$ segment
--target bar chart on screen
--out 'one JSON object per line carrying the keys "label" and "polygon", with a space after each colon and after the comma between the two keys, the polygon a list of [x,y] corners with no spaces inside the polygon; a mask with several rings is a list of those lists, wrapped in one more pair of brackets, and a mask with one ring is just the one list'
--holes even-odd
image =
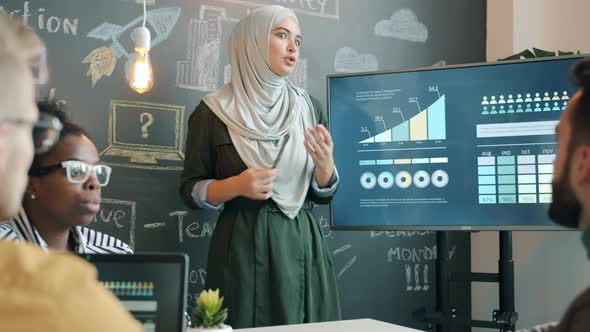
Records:
{"label": "bar chart on screen", "polygon": [[[445,95],[443,94],[434,102],[424,109],[420,108],[419,102],[417,97],[410,97],[408,102],[417,104],[419,113],[406,120],[398,107],[393,107],[393,112],[401,114],[403,122],[392,128],[386,128],[383,117],[378,115],[374,119],[375,122],[382,122],[385,130],[372,137],[369,130],[364,126],[360,131],[371,136],[358,142],[361,144],[374,143],[390,143],[420,141],[437,141],[446,139],[445,102]],[[438,92],[438,86],[435,91]]]}

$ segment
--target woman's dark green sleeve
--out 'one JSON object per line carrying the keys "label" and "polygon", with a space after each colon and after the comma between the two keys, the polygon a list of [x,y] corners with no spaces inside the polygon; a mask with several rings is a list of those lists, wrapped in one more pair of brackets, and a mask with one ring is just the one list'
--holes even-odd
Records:
{"label": "woman's dark green sleeve", "polygon": [[[314,111],[318,124],[322,124],[329,130],[328,118],[327,117],[320,102],[315,98],[310,96],[312,103],[314,107]],[[314,190],[312,190],[310,185],[309,193],[309,197],[314,203],[321,204],[326,204],[330,203],[337,190],[329,196],[325,197],[320,197],[316,194]]]}
{"label": "woman's dark green sleeve", "polygon": [[180,195],[183,201],[187,207],[195,209],[199,208],[192,199],[192,191],[194,184],[198,181],[210,179],[214,177],[213,170],[214,150],[210,132],[211,126],[212,112],[204,102],[200,102],[189,118],[188,125],[187,139],[185,149],[185,154],[184,167],[181,174]]}

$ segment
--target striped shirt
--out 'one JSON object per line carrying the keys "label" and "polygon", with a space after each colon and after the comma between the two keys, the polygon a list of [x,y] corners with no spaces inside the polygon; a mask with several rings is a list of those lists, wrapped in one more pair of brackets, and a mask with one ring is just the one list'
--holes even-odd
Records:
{"label": "striped shirt", "polygon": [[[80,226],[72,226],[70,232],[70,238],[75,242],[75,253],[80,254],[132,254],[133,251],[127,244],[116,238],[88,228]],[[30,242],[46,250],[49,249],[47,244],[36,228],[30,221],[23,208],[21,208],[17,216],[14,218],[0,222],[0,240],[8,240]]]}

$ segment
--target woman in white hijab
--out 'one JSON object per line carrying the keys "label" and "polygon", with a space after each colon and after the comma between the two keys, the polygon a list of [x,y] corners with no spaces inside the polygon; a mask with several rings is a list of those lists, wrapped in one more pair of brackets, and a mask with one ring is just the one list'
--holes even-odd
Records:
{"label": "woman in white hijab", "polygon": [[209,208],[221,211],[210,246],[206,288],[219,288],[229,310],[228,323],[235,328],[303,323],[340,319],[340,308],[332,258],[318,223],[311,210],[313,203],[328,204],[336,190],[338,179],[333,160],[333,144],[329,133],[324,126],[326,118],[318,102],[301,89],[297,88],[285,77],[293,71],[299,57],[299,49],[302,39],[297,18],[291,10],[280,6],[266,6],[255,10],[236,25],[230,38],[229,59],[232,69],[231,83],[206,96],[190,117],[184,168],[182,175],[180,192],[187,205],[193,208]]}

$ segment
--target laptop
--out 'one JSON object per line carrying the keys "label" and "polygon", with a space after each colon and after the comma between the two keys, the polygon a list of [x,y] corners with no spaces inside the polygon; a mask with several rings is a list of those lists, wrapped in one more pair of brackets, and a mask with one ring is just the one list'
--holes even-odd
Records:
{"label": "laptop", "polygon": [[180,332],[184,330],[183,316],[186,310],[186,303],[188,268],[188,256],[183,253],[140,253],[132,255],[113,255],[109,254],[83,255],[81,256],[95,266],[98,272],[98,279],[101,284],[112,291],[133,316],[143,325],[145,332]]}

